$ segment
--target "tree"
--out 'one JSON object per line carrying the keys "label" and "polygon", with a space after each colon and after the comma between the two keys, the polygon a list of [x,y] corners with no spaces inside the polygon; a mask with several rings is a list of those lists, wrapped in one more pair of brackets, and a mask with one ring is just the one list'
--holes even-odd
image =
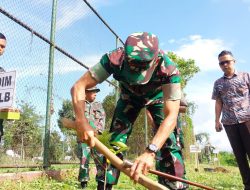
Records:
{"label": "tree", "polygon": [[77,148],[76,132],[73,130],[69,130],[64,127],[63,126],[60,120],[64,117],[67,118],[74,120],[75,118],[73,110],[73,106],[71,100],[63,100],[62,107],[58,112],[59,117],[58,121],[58,125],[62,132],[64,136],[64,140],[65,139],[63,143],[67,142],[66,143],[66,145],[65,145],[68,149],[72,151],[71,154],[75,158],[77,153],[76,150],[77,152],[76,146]]}
{"label": "tree", "polygon": [[104,98],[103,102],[102,104],[105,111],[106,117],[105,122],[105,126],[106,130],[110,127],[112,120],[113,115],[116,104],[115,95],[115,91],[112,92]]}
{"label": "tree", "polygon": [[185,59],[178,56],[176,54],[172,52],[168,52],[168,56],[176,63],[177,63],[179,70],[181,74],[182,79],[181,81],[181,85],[183,89],[185,88],[188,82],[194,75],[200,71],[199,67],[195,65],[195,61],[191,59],[185,60]]}
{"label": "tree", "polygon": [[[128,151],[128,155],[137,155],[141,153],[144,149],[142,148],[143,146],[146,147],[145,140],[145,132],[144,128],[145,124],[144,114],[144,110],[142,110],[138,117],[133,126],[133,133],[131,134],[127,145],[130,147]],[[114,91],[109,94],[109,95],[105,97],[102,104],[106,114],[106,129],[108,129],[110,127],[116,104],[115,99],[115,93]]]}
{"label": "tree", "polygon": [[[193,125],[191,117],[195,111],[196,107],[195,103],[193,102],[188,102],[188,107],[187,111],[182,118],[182,123],[185,123],[182,128],[184,137],[184,144],[183,155],[186,160],[190,159],[189,148],[190,145],[194,143],[194,138],[195,140]],[[172,52],[168,52],[168,56],[177,64],[181,74],[181,84],[183,91],[190,80],[194,75],[200,71],[199,67],[195,65],[195,61],[191,59],[186,60],[180,57]]]}
{"label": "tree", "polygon": [[220,163],[221,165],[232,166],[236,167],[238,166],[235,158],[234,154],[230,152],[228,152],[222,151],[224,152],[220,152],[219,157]]}
{"label": "tree", "polygon": [[43,117],[35,112],[35,107],[34,107],[26,102],[22,101],[20,105],[19,104],[20,110],[20,119],[15,121],[9,121],[5,122],[4,148],[7,149],[11,149],[21,154],[23,159],[26,157],[30,157],[30,158],[34,156],[40,155],[43,149],[42,150],[42,127],[41,122],[43,119]]}
{"label": "tree", "polygon": [[201,133],[199,133],[195,135],[196,140],[199,144],[203,146],[209,142],[209,134],[205,132]]}
{"label": "tree", "polygon": [[65,153],[64,155],[65,149],[63,145],[62,147],[63,143],[61,140],[61,136],[55,131],[50,134],[50,139],[49,156],[50,162],[53,161],[53,162],[60,161],[62,159],[64,159]]}
{"label": "tree", "polygon": [[69,100],[63,100],[62,104],[62,108],[58,111],[59,118],[58,121],[58,125],[62,132],[65,136],[70,135],[70,136],[74,134],[76,134],[71,130],[69,130],[64,127],[63,126],[61,122],[61,118],[68,118],[74,120],[75,118],[73,110],[73,106],[71,101]]}

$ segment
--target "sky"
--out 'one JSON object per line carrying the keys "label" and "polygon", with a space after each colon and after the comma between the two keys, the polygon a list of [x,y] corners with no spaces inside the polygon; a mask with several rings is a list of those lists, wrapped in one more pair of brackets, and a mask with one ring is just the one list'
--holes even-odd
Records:
{"label": "sky", "polygon": [[[217,57],[220,52],[225,49],[232,51],[236,60],[236,70],[250,72],[249,43],[250,45],[250,0],[177,0],[173,1],[161,0],[154,1],[144,0],[90,0],[88,1],[116,33],[120,36],[121,40],[125,41],[127,36],[133,32],[144,31],[155,33],[159,38],[160,44],[160,48],[165,51],[172,51],[182,58],[195,60],[196,65],[200,68],[200,72],[189,81],[187,86],[184,90],[188,101],[194,102],[197,106],[196,113],[192,116],[195,133],[206,132],[210,134],[210,142],[220,150],[232,151],[231,150],[225,131],[219,133],[215,132],[214,125],[214,102],[211,98],[214,81],[223,75],[219,67]],[[57,32],[56,41],[59,46],[64,48],[91,66],[99,60],[102,54],[115,48],[115,40],[106,29],[103,29],[103,25],[84,3],[80,0],[62,1],[58,0],[57,24],[56,27]],[[1,0],[0,7],[5,8],[29,24],[49,38],[50,31],[45,28],[50,27],[51,0],[38,0],[34,1],[24,0],[16,0],[16,5],[9,0]],[[30,34],[22,38],[26,38],[26,41],[19,40],[21,34],[15,32],[12,25],[5,21],[5,28],[0,28],[2,32],[9,33],[8,49],[14,49],[11,44],[15,44],[18,39],[27,50],[14,50],[20,55],[24,51],[28,56],[24,60],[28,63],[31,57],[36,57],[38,52],[43,56],[47,54],[47,51],[43,52],[45,48],[35,49],[35,44],[40,42],[30,41]],[[79,67],[71,67],[65,64],[65,58],[58,57],[59,67],[58,72],[58,76],[63,73],[75,72],[79,71]],[[47,70],[40,71],[44,69],[42,65],[33,61],[34,67],[33,75],[38,73],[46,75]],[[9,54],[2,59],[7,62],[13,59],[12,52],[9,50]],[[20,68],[23,77],[31,74],[25,70]],[[74,81],[78,77],[73,77],[68,81]],[[29,44],[32,44],[33,52],[31,52]],[[57,86],[64,92],[60,96],[65,92],[61,86]],[[21,6],[16,6],[19,1]]]}
{"label": "sky", "polygon": [[194,102],[197,106],[196,113],[192,116],[195,133],[205,132],[209,133],[211,143],[220,150],[232,151],[224,129],[221,133],[215,132],[214,122],[215,118],[214,113],[214,102],[211,98],[214,81],[223,75],[219,67],[217,57],[220,52],[225,49],[232,51],[236,60],[236,70],[250,72],[249,44],[250,42],[250,0],[204,0],[206,1],[194,0],[185,1],[181,0],[169,1],[164,0],[152,1],[139,0],[135,1],[129,0],[125,1],[109,1],[115,4],[101,8],[97,8],[98,11],[118,34],[124,37],[121,39],[126,39],[126,36],[135,31],[149,31],[156,34],[159,38],[162,49],[166,51],[173,51],[179,56],[188,59],[193,59],[201,71],[193,77],[184,90],[188,101]]}

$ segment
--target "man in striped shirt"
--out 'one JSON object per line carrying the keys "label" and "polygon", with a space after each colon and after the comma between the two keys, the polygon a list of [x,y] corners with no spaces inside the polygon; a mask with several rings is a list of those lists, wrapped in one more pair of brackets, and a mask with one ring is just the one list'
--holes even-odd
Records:
{"label": "man in striped shirt", "polygon": [[[237,72],[234,67],[236,62],[231,52],[224,50],[218,56],[219,63],[220,67],[224,73],[222,77],[215,81],[214,86],[212,97],[215,101],[215,128],[218,133],[222,130],[222,123],[226,132],[236,158],[245,188],[245,190],[250,190],[250,169],[248,159],[250,159],[250,93],[250,74],[246,72]],[[222,118],[220,123],[221,112],[222,114]]]}

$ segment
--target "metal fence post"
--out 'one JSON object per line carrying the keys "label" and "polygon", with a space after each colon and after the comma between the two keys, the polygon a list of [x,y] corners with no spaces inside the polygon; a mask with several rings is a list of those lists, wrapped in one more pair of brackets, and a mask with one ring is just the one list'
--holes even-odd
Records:
{"label": "metal fence post", "polygon": [[54,59],[55,39],[56,18],[57,1],[58,0],[53,0],[52,11],[51,23],[51,27],[50,42],[51,42],[50,47],[49,61],[48,78],[47,97],[46,115],[45,128],[44,153],[43,166],[45,169],[50,166],[49,161],[49,149],[50,135],[51,115],[51,111],[52,99],[53,79],[53,75]]}

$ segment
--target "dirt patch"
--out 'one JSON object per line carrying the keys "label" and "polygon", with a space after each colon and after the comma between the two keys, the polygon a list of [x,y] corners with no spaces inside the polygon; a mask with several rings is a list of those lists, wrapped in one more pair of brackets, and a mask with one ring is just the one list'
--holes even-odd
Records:
{"label": "dirt patch", "polygon": [[[72,172],[72,169],[64,169],[62,170],[56,170],[38,171],[23,172],[13,173],[8,173],[0,174],[0,183],[6,180],[18,180],[29,181],[27,182],[40,178],[44,176],[46,176],[53,179],[61,181],[65,179],[67,177],[67,173],[70,172]],[[77,170],[79,169],[75,169],[73,170]]]}
{"label": "dirt patch", "polygon": [[215,173],[216,172],[229,173],[230,171],[222,167],[217,167],[215,168],[214,169]]}

